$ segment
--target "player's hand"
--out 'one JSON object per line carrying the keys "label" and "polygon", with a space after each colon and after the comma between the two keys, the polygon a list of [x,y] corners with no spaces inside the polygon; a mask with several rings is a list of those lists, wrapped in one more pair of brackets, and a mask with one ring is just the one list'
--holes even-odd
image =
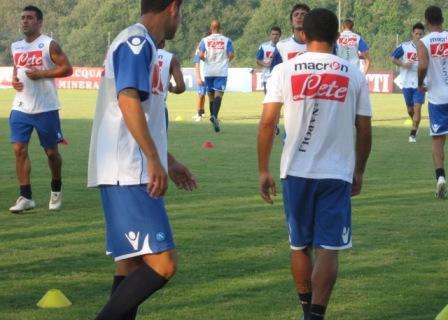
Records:
{"label": "player's hand", "polygon": [[197,183],[196,179],[192,173],[184,165],[177,161],[174,161],[169,167],[168,172],[171,179],[179,189],[182,189],[190,192],[197,188]]}
{"label": "player's hand", "polygon": [[273,204],[273,200],[270,196],[276,196],[277,194],[276,185],[274,180],[272,176],[269,172],[264,173],[260,174],[259,180],[260,188],[260,194],[263,200],[269,204]]}
{"label": "player's hand", "polygon": [[168,179],[167,174],[160,161],[157,157],[156,159],[148,159],[147,169],[149,176],[148,186],[147,184],[148,192],[152,198],[156,198],[163,197],[167,191],[168,185]]}
{"label": "player's hand", "polygon": [[427,87],[425,86],[419,86],[418,88],[418,92],[419,90],[422,94],[423,93],[427,92]]}
{"label": "player's hand", "polygon": [[351,196],[354,197],[360,194],[361,192],[363,181],[363,174],[361,173],[355,173],[353,180]]}
{"label": "player's hand", "polygon": [[411,62],[404,62],[403,64],[402,62],[402,67],[408,69],[410,69],[413,65],[413,63]]}
{"label": "player's hand", "polygon": [[203,80],[201,78],[197,78],[199,79],[196,79],[197,84],[201,86],[205,85],[204,84]]}
{"label": "player's hand", "polygon": [[170,81],[168,84],[168,92],[172,93],[174,89],[174,87],[171,83]]}
{"label": "player's hand", "polygon": [[37,80],[43,78],[44,78],[42,70],[34,69],[30,69],[32,70],[28,70],[25,72],[28,78],[32,80]]}
{"label": "player's hand", "polygon": [[23,90],[24,86],[22,82],[21,83],[17,77],[14,77],[12,83],[13,88],[17,91],[20,92]]}

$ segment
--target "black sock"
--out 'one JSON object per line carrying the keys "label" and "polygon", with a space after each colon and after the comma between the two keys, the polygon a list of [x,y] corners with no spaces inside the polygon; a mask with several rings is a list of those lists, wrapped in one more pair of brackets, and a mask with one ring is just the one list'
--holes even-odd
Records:
{"label": "black sock", "polygon": [[51,184],[51,191],[56,192],[60,192],[61,190],[62,184],[62,180],[60,179],[52,179]]}
{"label": "black sock", "polygon": [[213,114],[217,119],[220,110],[222,99],[222,97],[215,97],[213,104],[212,111],[213,109]]}
{"label": "black sock", "polygon": [[312,297],[312,293],[310,291],[309,293],[301,294],[299,292],[299,303],[301,304],[305,319],[308,319],[310,311]]}
{"label": "black sock", "polygon": [[209,101],[209,106],[210,116],[213,115],[213,107],[214,101],[212,100]]}
{"label": "black sock", "polygon": [[[114,279],[113,284],[111,290],[111,295],[114,293],[120,284],[126,277],[124,276],[114,276]],[[128,315],[123,318],[123,320],[134,320],[136,319],[136,315],[138,311],[138,307],[135,307]]]}
{"label": "black sock", "polygon": [[32,199],[32,194],[31,185],[21,185],[20,188],[20,196],[21,196],[27,199]]}
{"label": "black sock", "polygon": [[436,176],[436,180],[438,180],[440,176],[441,177],[445,177],[445,172],[444,168],[439,168],[435,170]]}
{"label": "black sock", "polygon": [[417,134],[417,130],[411,130],[410,135],[411,136],[415,138]]}
{"label": "black sock", "polygon": [[310,315],[309,319],[312,320],[323,320],[325,315],[326,309],[326,307],[324,306],[312,304],[310,310]]}
{"label": "black sock", "polygon": [[98,320],[123,320],[124,317],[129,314],[137,307],[154,293],[163,287],[169,281],[156,273],[152,268],[145,264],[144,264],[137,269],[123,280],[121,282],[112,295],[107,303],[95,319]]}

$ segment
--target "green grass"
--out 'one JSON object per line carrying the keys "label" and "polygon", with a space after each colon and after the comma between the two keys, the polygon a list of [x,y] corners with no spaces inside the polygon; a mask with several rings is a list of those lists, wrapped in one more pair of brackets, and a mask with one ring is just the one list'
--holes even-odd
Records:
{"label": "green grass", "polygon": [[[289,271],[289,252],[280,196],[273,207],[265,205],[258,197],[256,154],[256,132],[262,94],[227,94],[223,107],[223,134],[214,135],[208,123],[197,124],[190,121],[194,107],[194,94],[186,94],[169,100],[171,119],[180,115],[187,121],[170,125],[170,150],[181,160],[190,166],[199,180],[200,188],[192,194],[187,194],[170,187],[167,201],[180,257],[179,272],[167,288],[153,297],[141,307],[139,319],[157,320],[268,319],[298,319],[297,299]],[[374,95],[372,99],[375,113],[373,151],[366,175],[364,193],[353,201],[354,249],[341,254],[340,276],[332,298],[327,319],[362,320],[432,320],[448,302],[448,265],[446,243],[448,224],[448,203],[435,200],[430,140],[425,119],[417,145],[407,144],[408,127],[404,125],[405,109],[400,95]],[[17,320],[31,320],[92,319],[107,299],[113,273],[113,263],[104,253],[104,224],[97,191],[86,189],[86,169],[91,121],[95,103],[95,92],[60,91],[64,132],[71,144],[61,148],[64,159],[64,209],[58,213],[48,213],[47,206],[50,180],[45,158],[34,135],[30,150],[33,168],[32,177],[34,196],[39,208],[31,213],[19,216],[11,215],[7,210],[17,196],[17,191],[12,152],[8,141],[9,129],[7,120],[12,96],[12,91],[0,91],[0,240],[0,319]],[[35,305],[42,295],[50,288],[59,288],[72,300],[73,307],[61,310],[40,310]],[[277,175],[281,144],[277,141],[272,163],[273,171]],[[211,139],[217,146],[212,150],[202,150],[201,143]]]}

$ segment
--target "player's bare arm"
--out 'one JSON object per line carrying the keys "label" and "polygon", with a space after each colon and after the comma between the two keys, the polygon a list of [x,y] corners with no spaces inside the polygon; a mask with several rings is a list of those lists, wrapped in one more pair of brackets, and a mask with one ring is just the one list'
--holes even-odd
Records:
{"label": "player's bare arm", "polygon": [[267,63],[263,62],[265,61],[259,60],[257,58],[257,65],[262,67],[269,68],[271,65],[270,61],[269,63]]}
{"label": "player's bare arm", "polygon": [[371,117],[367,116],[363,116],[357,115],[355,124],[356,130],[356,163],[354,176],[354,180],[352,188],[352,196],[358,195],[361,193],[363,177],[368,159],[370,155],[372,143],[372,138]]}
{"label": "player's bare arm", "polygon": [[196,81],[199,85],[203,85],[204,83],[201,76],[200,65],[199,63],[195,63],[194,68],[195,66],[195,73]]}
{"label": "player's bare arm", "polygon": [[58,43],[53,40],[50,45],[50,54],[51,58],[55,65],[55,68],[47,70],[41,70],[35,69],[27,71],[26,73],[28,77],[33,80],[36,80],[44,78],[61,78],[69,76],[73,74],[73,69],[66,54],[64,53]]}
{"label": "player's bare arm", "polygon": [[118,98],[119,106],[126,124],[130,132],[140,147],[147,159],[147,168],[149,176],[148,189],[149,194],[153,197],[162,197],[166,192],[168,186],[167,181],[167,174],[160,161],[155,144],[149,132],[145,115],[141,107],[141,102],[138,91],[134,89],[125,89],[120,92]]}
{"label": "player's bare arm", "polygon": [[20,82],[17,76],[17,68],[14,66],[13,70],[12,83],[13,88],[17,91],[20,92],[23,90],[24,86],[22,82]]}
{"label": "player's bare arm", "polygon": [[173,77],[176,85],[174,86],[173,87],[171,83],[169,83],[169,92],[176,94],[181,94],[185,92],[186,88],[180,63],[176,56],[173,56],[171,61],[170,68],[170,73]]}
{"label": "player's bare arm", "polygon": [[370,69],[372,65],[372,62],[371,57],[369,51],[365,51],[363,55],[365,60],[365,66],[364,73],[367,74]]}
{"label": "player's bare arm", "polygon": [[405,62],[399,59],[392,57],[391,58],[392,63],[400,67],[408,69],[411,68],[412,64],[411,62]]}
{"label": "player's bare arm", "polygon": [[273,200],[270,196],[276,196],[276,187],[275,182],[269,170],[269,162],[274,140],[276,127],[278,119],[279,118],[282,105],[281,103],[268,103],[264,105],[263,111],[259,125],[258,136],[258,154],[259,174],[260,194],[263,200],[269,204],[273,204]]}
{"label": "player's bare arm", "polygon": [[232,52],[228,54],[228,58],[229,62],[233,60],[235,58],[235,54]]}
{"label": "player's bare arm", "polygon": [[168,153],[168,173],[171,179],[179,189],[182,189],[190,192],[197,188],[197,181],[193,174],[189,170],[188,168],[178,161],[175,158],[171,153]]}
{"label": "player's bare arm", "polygon": [[427,48],[425,46],[422,41],[418,41],[417,46],[418,66],[418,86],[420,90],[424,90],[424,80],[427,74],[429,61],[429,56]]}

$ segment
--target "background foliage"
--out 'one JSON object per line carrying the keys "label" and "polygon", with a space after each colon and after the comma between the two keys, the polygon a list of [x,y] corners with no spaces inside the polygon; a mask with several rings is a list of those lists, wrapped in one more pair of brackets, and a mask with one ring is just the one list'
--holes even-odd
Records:
{"label": "background foliage", "polygon": [[[183,10],[183,22],[175,40],[168,43],[168,49],[176,53],[187,67],[191,64],[191,59],[196,45],[207,29],[211,19],[216,18],[222,22],[224,33],[233,39],[237,52],[237,57],[233,66],[254,66],[254,57],[259,44],[265,40],[267,32],[271,26],[278,25],[282,27],[285,36],[290,35],[289,10],[298,0],[190,0],[185,2]],[[74,65],[85,66],[97,66],[101,64],[109,41],[113,39],[119,31],[137,20],[139,15],[139,0],[36,0],[32,3],[40,6],[45,12],[45,32],[52,35],[63,47]],[[375,69],[388,69],[392,67],[388,60],[388,56],[398,42],[406,40],[409,35],[409,29],[415,22],[423,20],[423,16],[426,6],[433,4],[441,6],[448,17],[448,2],[444,0],[342,0],[342,17],[355,17],[357,30],[364,37],[372,48],[371,53],[373,57]],[[9,49],[11,42],[20,38],[19,21],[21,8],[30,2],[21,0],[0,0],[0,20],[2,24],[0,31],[0,65],[7,65],[11,64]],[[337,0],[311,0],[306,2],[312,7],[325,7],[337,12]]]}

